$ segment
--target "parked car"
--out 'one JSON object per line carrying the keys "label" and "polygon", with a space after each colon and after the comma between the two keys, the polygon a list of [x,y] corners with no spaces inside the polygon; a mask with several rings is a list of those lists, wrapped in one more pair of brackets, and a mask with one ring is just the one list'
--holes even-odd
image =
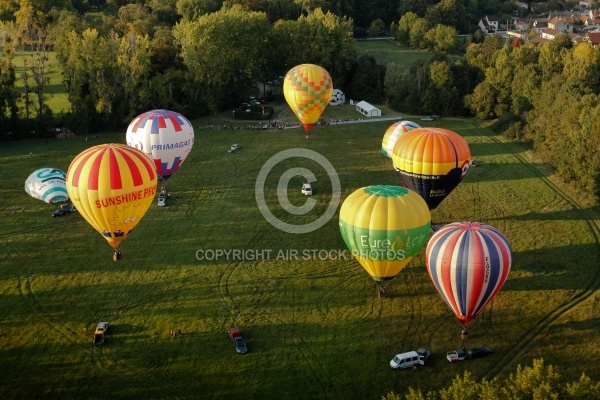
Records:
{"label": "parked car", "polygon": [[240,330],[237,328],[232,328],[228,330],[228,333],[229,337],[233,344],[238,354],[245,354],[248,350],[244,340],[241,335]]}
{"label": "parked car", "polygon": [[433,118],[429,117],[425,117],[420,119],[423,121],[433,121]]}
{"label": "parked car", "polygon": [[239,144],[232,144],[229,150],[229,152],[233,152],[241,148],[241,145]]}
{"label": "parked car", "polygon": [[311,195],[313,194],[312,187],[310,183],[304,183],[301,190],[302,194],[307,195]]}
{"label": "parked car", "polygon": [[467,350],[466,354],[468,358],[478,358],[487,356],[493,353],[493,349],[486,347],[475,347],[468,350]]}
{"label": "parked car", "polygon": [[51,216],[54,217],[66,215],[72,212],[70,211],[72,210],[65,208],[66,209],[61,208],[56,210],[51,213]]}
{"label": "parked car", "polygon": [[461,349],[456,349],[458,350],[454,350],[447,353],[447,357],[448,361],[452,362],[456,362],[464,360],[466,357],[466,351],[465,351]]}
{"label": "parked car", "polygon": [[158,206],[161,207],[167,206],[166,205],[166,195],[161,193],[158,197]]}
{"label": "parked car", "polygon": [[425,365],[425,363],[430,356],[431,352],[423,348],[420,348],[416,351],[412,351],[404,353],[397,354],[390,362],[390,367],[394,369],[403,369],[412,367],[418,365]]}
{"label": "parked car", "polygon": [[94,345],[103,345],[105,341],[106,332],[107,332],[109,324],[108,322],[99,322],[97,325],[94,335],[93,342]]}

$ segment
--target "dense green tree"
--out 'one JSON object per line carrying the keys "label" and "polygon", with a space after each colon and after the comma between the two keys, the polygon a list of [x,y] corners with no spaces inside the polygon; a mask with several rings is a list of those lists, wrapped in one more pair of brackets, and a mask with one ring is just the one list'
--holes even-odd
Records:
{"label": "dense green tree", "polygon": [[[30,120],[30,106],[33,106],[37,111],[37,118],[39,123],[43,122],[45,116],[49,116],[50,112],[44,101],[44,95],[48,79],[48,70],[47,65],[50,52],[54,43],[50,26],[46,22],[47,15],[31,6],[28,0],[22,1],[20,9],[15,12],[16,26],[15,32],[19,50],[22,56],[23,63],[22,70],[22,78],[25,91],[24,99],[25,105],[25,119]],[[34,51],[30,55],[25,55],[26,48]],[[34,101],[30,98],[30,94],[35,95],[36,101]],[[33,81],[33,87],[30,86],[30,77]]]}
{"label": "dense green tree", "polygon": [[352,98],[364,100],[373,103],[381,103],[383,97],[384,87],[384,82],[386,74],[386,70],[385,66],[379,65],[372,56],[363,55],[359,58],[356,71],[349,85],[347,94]]}
{"label": "dense green tree", "polygon": [[354,48],[352,33],[352,21],[346,18],[340,18],[329,12],[325,13],[319,8],[312,13],[295,21],[285,21],[281,20],[273,25],[273,52],[269,64],[276,66],[275,69],[283,74],[296,65],[304,63],[312,63],[320,65],[329,71],[332,77],[336,87],[344,87],[349,72],[356,62],[356,52]]}
{"label": "dense green tree", "polygon": [[131,32],[137,35],[152,35],[157,24],[158,20],[156,16],[150,13],[150,10],[140,4],[133,3],[124,6],[119,9],[117,21],[115,27],[116,30],[119,35],[123,36]]}
{"label": "dense green tree", "polygon": [[434,391],[430,391],[425,394],[419,390],[410,387],[407,393],[404,397],[392,392],[381,398],[385,400],[477,400],[484,399],[488,400],[529,399],[536,400],[559,399],[593,399],[597,398],[599,383],[593,381],[583,374],[579,381],[564,385],[555,367],[551,365],[545,366],[543,360],[533,360],[533,366],[523,367],[519,364],[516,374],[511,374],[509,378],[502,380],[495,379],[491,381],[485,379],[477,380],[466,370],[462,376],[457,376],[449,387]]}
{"label": "dense green tree", "polygon": [[176,5],[176,10],[179,15],[185,20],[191,21],[195,20],[199,17],[209,13],[214,12],[219,10],[222,4],[222,0],[177,0]]}
{"label": "dense green tree", "polygon": [[176,0],[145,0],[145,6],[151,11],[151,15],[155,17],[158,24],[166,26],[172,26],[178,21],[180,17],[177,13],[176,4]]}
{"label": "dense green tree", "polygon": [[412,27],[417,20],[419,20],[419,16],[415,13],[407,12],[400,18],[397,31],[395,37],[397,41],[406,46],[410,46],[410,32]]}
{"label": "dense green tree", "polygon": [[267,60],[263,55],[269,45],[270,24],[264,13],[246,11],[238,5],[212,14],[203,15],[194,21],[184,20],[177,24],[173,31],[175,39],[181,47],[181,56],[186,66],[193,75],[198,85],[212,89],[205,98],[212,112],[218,112],[224,104],[231,104],[230,94],[234,91],[241,94],[245,93],[247,87],[253,85],[252,78],[255,71],[263,69]]}
{"label": "dense green tree", "polygon": [[458,44],[458,32],[453,27],[445,25],[439,24],[425,33],[426,42],[429,45],[430,49],[437,52],[446,53],[454,52],[457,48]]}
{"label": "dense green tree", "polygon": [[424,49],[429,46],[429,42],[426,36],[427,32],[430,30],[430,26],[427,20],[423,18],[420,18],[412,24],[409,34],[409,43],[412,48],[420,49]]}
{"label": "dense green tree", "polygon": [[16,106],[16,99],[17,95],[15,89],[15,84],[16,80],[14,68],[10,65],[8,59],[7,61],[0,59],[0,124],[5,132],[15,129],[17,120],[17,116],[18,110]]}
{"label": "dense green tree", "polygon": [[386,27],[384,22],[380,19],[376,19],[371,23],[368,30],[369,32],[369,36],[374,37],[384,36],[386,32]]}

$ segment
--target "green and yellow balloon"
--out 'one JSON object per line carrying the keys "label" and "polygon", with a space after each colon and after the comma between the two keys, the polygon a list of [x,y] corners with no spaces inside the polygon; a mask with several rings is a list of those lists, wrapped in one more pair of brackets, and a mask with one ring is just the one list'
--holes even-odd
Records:
{"label": "green and yellow balloon", "polygon": [[339,224],[342,237],[346,245],[356,259],[379,286],[384,286],[403,269],[427,242],[431,224],[431,215],[428,207],[423,198],[413,191],[399,186],[381,185],[362,187],[349,195],[342,204],[340,211]]}

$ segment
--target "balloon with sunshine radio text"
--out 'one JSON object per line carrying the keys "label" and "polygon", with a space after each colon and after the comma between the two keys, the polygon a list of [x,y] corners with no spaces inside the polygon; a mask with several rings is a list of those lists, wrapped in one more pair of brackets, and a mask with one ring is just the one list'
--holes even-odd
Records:
{"label": "balloon with sunshine radio text", "polygon": [[92,147],[80,153],[70,164],[67,174],[67,190],[72,201],[79,212],[90,225],[107,240],[114,250],[113,258],[116,260],[121,258],[119,246],[129,235],[142,219],[152,202],[157,189],[157,177],[155,168],[150,159],[143,153],[135,148],[122,144],[109,143]]}

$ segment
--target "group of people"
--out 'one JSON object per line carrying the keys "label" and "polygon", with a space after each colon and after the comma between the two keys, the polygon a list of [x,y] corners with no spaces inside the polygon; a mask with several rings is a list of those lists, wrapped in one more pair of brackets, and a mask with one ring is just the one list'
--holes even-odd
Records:
{"label": "group of people", "polygon": [[182,333],[180,328],[176,329],[178,330],[176,332],[175,330],[171,328],[170,330],[170,334],[174,339],[177,335],[181,335]]}

